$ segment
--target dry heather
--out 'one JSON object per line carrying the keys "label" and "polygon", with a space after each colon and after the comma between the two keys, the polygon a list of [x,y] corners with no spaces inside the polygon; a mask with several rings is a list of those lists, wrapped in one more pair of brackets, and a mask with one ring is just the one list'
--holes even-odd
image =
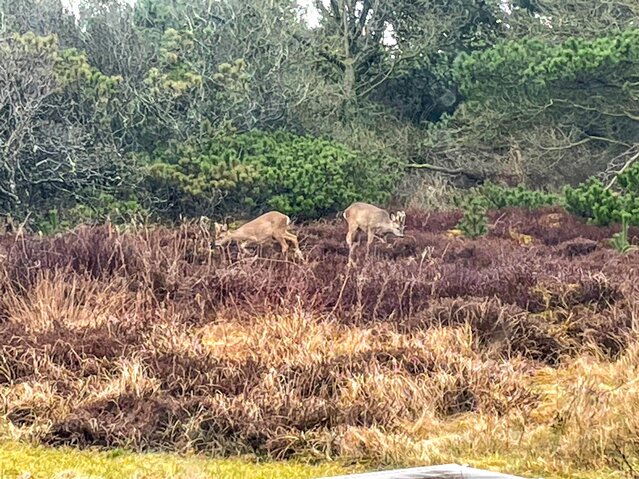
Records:
{"label": "dry heather", "polygon": [[[553,209],[534,212],[511,210],[494,213],[492,233],[478,241],[447,237],[446,232],[458,220],[458,214],[409,212],[406,238],[376,247],[368,259],[360,257],[356,267],[347,271],[344,224],[327,222],[300,227],[298,232],[309,261],[303,265],[270,259],[223,260],[210,253],[196,226],[117,232],[108,226],[83,228],[51,238],[2,237],[0,243],[6,254],[0,274],[0,398],[4,434],[43,443],[214,451],[220,453],[258,452],[280,457],[337,457],[386,463],[460,460],[475,455],[514,454],[525,463],[543,457],[547,467],[630,467],[637,452],[639,425],[639,350],[635,321],[639,291],[638,253],[621,256],[605,244],[612,231],[592,227]],[[533,244],[522,247],[511,235],[513,230],[533,236]]]}

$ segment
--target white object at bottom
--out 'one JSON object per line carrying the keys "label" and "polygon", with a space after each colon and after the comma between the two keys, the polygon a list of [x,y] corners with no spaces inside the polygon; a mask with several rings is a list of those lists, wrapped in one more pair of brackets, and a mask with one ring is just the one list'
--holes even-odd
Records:
{"label": "white object at bottom", "polygon": [[318,478],[321,479],[526,479],[526,478],[463,466],[455,464],[447,464],[435,466],[411,468],[376,472]]}

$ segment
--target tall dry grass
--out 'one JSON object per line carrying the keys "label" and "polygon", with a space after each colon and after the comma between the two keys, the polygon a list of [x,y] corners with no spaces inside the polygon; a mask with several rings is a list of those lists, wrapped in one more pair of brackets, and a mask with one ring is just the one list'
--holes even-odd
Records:
{"label": "tall dry grass", "polygon": [[[547,223],[551,209],[534,212],[512,210],[493,213],[491,234],[475,241],[448,238],[444,232],[456,223],[456,213],[423,213],[415,210],[408,216],[407,238],[375,247],[369,258],[358,257],[358,266],[348,270],[343,224],[326,222],[303,226],[298,232],[309,263],[296,264],[267,257],[224,261],[211,251],[196,227],[140,229],[121,232],[107,226],[80,229],[51,238],[2,236],[0,246],[6,253],[0,274],[0,402],[4,435],[46,443],[211,451],[226,454],[257,452],[277,456],[336,457],[383,462],[455,461],[479,455],[512,454],[527,462],[542,457],[552,469],[571,466],[629,468],[638,452],[639,348],[636,332],[638,288],[637,252],[622,257],[604,244],[611,231],[588,226],[561,212],[561,227]],[[509,234],[513,229],[535,237],[532,246],[522,246]]]}

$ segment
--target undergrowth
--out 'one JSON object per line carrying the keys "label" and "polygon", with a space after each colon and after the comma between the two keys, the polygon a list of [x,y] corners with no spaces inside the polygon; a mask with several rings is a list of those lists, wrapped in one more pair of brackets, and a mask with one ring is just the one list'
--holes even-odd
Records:
{"label": "undergrowth", "polygon": [[[607,243],[614,230],[587,225],[557,208],[532,211],[512,209],[489,213],[487,235],[474,240],[448,237],[446,232],[459,222],[459,213],[407,212],[406,238],[375,246],[367,259],[363,247],[356,255],[356,266],[348,268],[344,224],[337,222],[314,223],[297,228],[308,263],[299,264],[278,260],[277,253],[265,247],[260,257],[235,261],[235,251],[223,258],[209,251],[209,240],[196,225],[184,224],[179,229],[86,227],[52,237],[0,236],[0,252],[4,257],[0,277],[0,407],[3,418],[2,437],[54,446],[66,445],[235,455],[250,454],[277,459],[338,460],[380,465],[418,465],[501,456],[512,450],[517,459],[503,467],[511,472],[544,470],[546,477],[589,468],[621,472],[636,466],[639,350],[636,334],[637,300],[637,252],[620,255]],[[531,236],[532,242],[520,243],[514,233]]]}

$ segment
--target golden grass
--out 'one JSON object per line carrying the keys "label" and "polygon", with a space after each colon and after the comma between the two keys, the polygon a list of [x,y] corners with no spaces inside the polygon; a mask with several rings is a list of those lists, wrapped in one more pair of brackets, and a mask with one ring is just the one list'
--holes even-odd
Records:
{"label": "golden grass", "polygon": [[[634,342],[616,362],[589,354],[566,360],[560,368],[538,367],[526,374],[514,357],[501,372],[500,383],[491,385],[476,355],[473,333],[466,327],[436,327],[403,334],[386,325],[347,327],[331,321],[299,314],[286,316],[274,315],[242,322],[224,322],[203,326],[190,334],[169,334],[158,325],[146,346],[156,351],[175,350],[185,357],[223,359],[239,364],[257,360],[269,369],[255,386],[255,396],[242,395],[232,400],[218,394],[209,399],[210,408],[259,427],[264,410],[293,419],[303,417],[304,410],[323,406],[299,394],[313,385],[312,373],[345,356],[358,363],[358,354],[396,355],[389,365],[372,358],[363,371],[340,379],[337,390],[316,392],[318,397],[334,397],[336,429],[286,433],[277,449],[298,451],[298,457],[315,461],[336,458],[351,463],[410,466],[457,462],[519,474],[542,475],[546,477],[613,477],[636,463],[635,438],[639,437],[639,343]],[[49,431],[46,418],[67,416],[76,409],[100,401],[115,402],[122,396],[144,399],[158,394],[162,386],[140,357],[134,355],[114,361],[110,370],[83,380],[73,402],[59,396],[51,382],[24,382],[0,387],[2,401],[10,412],[29,410],[33,417],[46,419],[24,427],[6,426],[4,437],[35,439]],[[81,474],[116,478],[105,471],[121,467],[124,475],[130,472],[137,456],[125,453],[120,460],[106,453],[90,453],[34,448],[5,443],[1,467],[15,475],[21,472],[19,464],[41,454],[42,460],[34,461],[33,475],[46,478],[47,468],[63,464],[66,470],[79,460]],[[168,470],[179,477],[187,466],[211,475],[218,469],[229,477],[241,477],[249,463],[184,459],[166,455],[149,455],[150,469],[141,468],[142,477],[159,477]],[[482,400],[496,404],[521,402],[522,406],[497,414],[470,412],[442,417],[441,408],[462,377],[481,392]],[[289,466],[266,466],[256,477],[315,477],[325,469],[308,468],[293,463]],[[433,364],[431,374],[408,374],[397,351],[410,351]],[[292,366],[310,373],[283,380],[282,373]],[[532,403],[508,394],[524,391],[536,398]],[[584,467],[597,471],[599,475],[582,473]],[[134,429],[130,429],[129,440],[137,440]],[[370,426],[351,426],[363,422]],[[508,384],[517,385],[509,392]],[[610,468],[613,459],[618,467]],[[184,424],[185,435],[190,425]]]}
{"label": "golden grass", "polygon": [[[432,398],[453,387],[460,373],[484,382],[484,376],[473,359],[475,347],[471,331],[466,328],[432,328],[411,334],[400,334],[388,326],[377,324],[373,327],[347,327],[329,322],[296,316],[272,316],[243,323],[221,323],[204,327],[199,333],[203,347],[213,355],[244,362],[249,359],[266,361],[273,372],[265,377],[263,386],[271,404],[286,398],[294,400],[295,385],[288,384],[289,389],[281,389],[276,369],[291,364],[310,366],[317,362],[374,351],[379,355],[407,349],[423,354],[427,351],[434,364],[458,364],[461,370],[435,372],[428,375],[409,375],[399,365],[394,369],[371,363],[364,374],[355,374],[341,382],[338,394],[338,410],[345,423],[353,423],[364,411],[375,424],[390,424],[394,427],[343,427],[335,434],[309,433],[291,440],[291,448],[316,451],[315,457],[337,446],[331,454],[344,460],[383,464],[416,465],[458,462],[514,473],[550,477],[614,477],[637,466],[634,437],[639,437],[639,378],[639,342],[633,343],[617,361],[585,354],[574,359],[566,359],[560,368],[538,367],[524,375],[514,359],[510,360],[511,380],[537,398],[526,407],[516,408],[499,415],[470,412],[442,418]],[[504,384],[496,384],[481,392],[484,396],[508,403],[516,400],[503,389]]]}

